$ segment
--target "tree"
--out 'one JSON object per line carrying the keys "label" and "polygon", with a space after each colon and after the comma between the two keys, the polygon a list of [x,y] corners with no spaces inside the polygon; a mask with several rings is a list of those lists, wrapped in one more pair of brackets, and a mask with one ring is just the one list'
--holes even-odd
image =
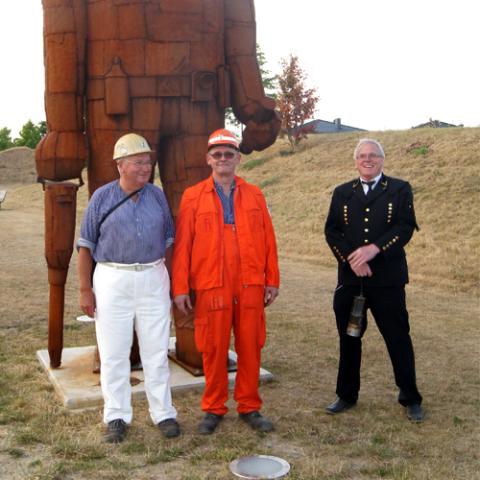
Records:
{"label": "tree", "polygon": [[19,138],[14,139],[14,146],[25,146],[34,149],[37,145],[46,132],[46,122],[42,121],[35,125],[31,120],[28,120],[26,124],[25,123],[20,131]]}
{"label": "tree", "polygon": [[[262,83],[266,94],[272,98],[276,98],[276,94],[275,91],[277,87],[276,84],[276,76],[272,76],[270,71],[266,67],[266,60],[265,55],[261,49],[260,45],[256,43],[256,57],[262,79]],[[231,106],[225,110],[225,118],[227,122],[236,127],[240,128],[241,123],[237,120],[233,113]]]}
{"label": "tree", "polygon": [[266,94],[267,95],[273,98],[277,97],[276,91],[277,89],[277,76],[271,74],[271,72],[267,69],[266,64],[267,63],[264,52],[262,51],[260,46],[256,43],[256,55],[258,64],[262,79],[262,83]]}
{"label": "tree", "polygon": [[292,152],[294,152],[296,147],[301,140],[306,137],[306,132],[300,128],[304,121],[312,116],[315,110],[316,105],[319,99],[314,88],[308,89],[305,87],[306,73],[300,68],[299,64],[298,57],[291,54],[289,60],[283,59],[281,63],[283,70],[281,74],[278,78],[279,92],[277,99],[277,105],[282,121],[282,133],[287,136]]}
{"label": "tree", "polygon": [[11,130],[6,127],[4,127],[0,129],[0,151],[10,148],[13,146],[13,142],[11,138]]}

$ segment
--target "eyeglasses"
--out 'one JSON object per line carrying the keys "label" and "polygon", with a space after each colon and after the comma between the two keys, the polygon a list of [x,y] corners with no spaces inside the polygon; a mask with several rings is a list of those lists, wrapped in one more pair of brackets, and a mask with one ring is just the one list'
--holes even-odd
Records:
{"label": "eyeglasses", "polygon": [[155,162],[150,161],[138,160],[133,160],[127,159],[127,162],[132,165],[138,168],[145,166],[152,167],[154,163]]}
{"label": "eyeglasses", "polygon": [[210,153],[208,154],[216,160],[220,160],[223,158],[227,159],[225,160],[230,160],[234,158],[237,152],[229,151],[220,152],[222,151],[217,151],[213,153]]}
{"label": "eyeglasses", "polygon": [[378,158],[383,158],[382,155],[374,153],[370,153],[366,154],[359,154],[356,159],[365,160],[367,159],[370,160]]}

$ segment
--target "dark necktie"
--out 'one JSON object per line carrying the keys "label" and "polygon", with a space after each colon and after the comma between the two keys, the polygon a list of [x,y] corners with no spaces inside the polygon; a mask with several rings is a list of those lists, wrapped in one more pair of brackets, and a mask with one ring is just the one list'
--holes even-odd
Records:
{"label": "dark necktie", "polygon": [[372,192],[372,188],[375,183],[375,181],[362,181],[362,184],[368,186],[368,189],[366,195],[367,197]]}

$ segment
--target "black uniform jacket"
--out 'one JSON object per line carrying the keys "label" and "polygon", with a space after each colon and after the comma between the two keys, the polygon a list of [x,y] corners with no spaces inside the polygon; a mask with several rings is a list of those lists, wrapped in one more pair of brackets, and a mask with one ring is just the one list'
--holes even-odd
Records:
{"label": "black uniform jacket", "polygon": [[347,258],[358,247],[374,243],[381,251],[369,263],[373,276],[363,278],[364,285],[377,286],[399,286],[408,283],[408,271],[404,247],[412,236],[414,229],[418,230],[413,205],[413,195],[409,182],[383,175],[374,190],[366,198],[360,180],[356,179],[335,188],[325,226],[326,240],[338,261],[338,285],[358,285],[361,281],[350,268]]}

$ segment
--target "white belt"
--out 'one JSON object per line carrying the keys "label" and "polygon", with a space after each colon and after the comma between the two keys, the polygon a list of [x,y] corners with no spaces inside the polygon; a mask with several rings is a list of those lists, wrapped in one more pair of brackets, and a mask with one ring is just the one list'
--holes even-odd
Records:
{"label": "white belt", "polygon": [[160,259],[150,263],[142,264],[138,263],[130,264],[126,264],[110,262],[99,262],[99,265],[101,265],[121,270],[138,271],[143,271],[154,267],[160,264],[160,263],[164,262],[164,258]]}

